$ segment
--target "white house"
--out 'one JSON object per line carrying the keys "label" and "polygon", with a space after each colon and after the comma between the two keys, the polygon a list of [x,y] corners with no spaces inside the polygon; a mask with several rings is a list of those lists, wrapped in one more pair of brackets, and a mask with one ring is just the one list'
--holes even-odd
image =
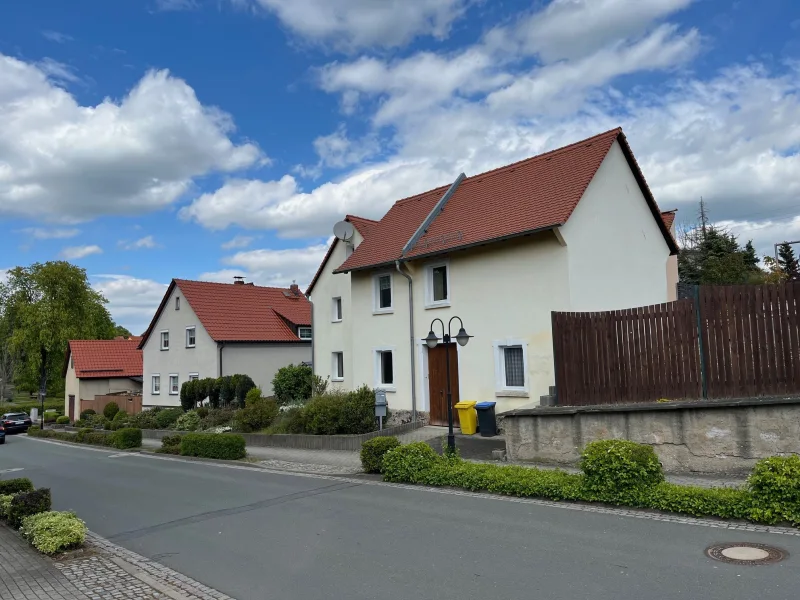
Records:
{"label": "white house", "polygon": [[[365,384],[386,389],[391,409],[428,412],[434,425],[446,422],[446,349],[443,343],[430,350],[423,341],[431,329],[440,337],[451,321],[453,337],[462,325],[472,337],[466,346],[450,345],[453,400],[496,400],[500,412],[534,402],[554,384],[551,324],[551,311],[582,311],[619,309],[668,301],[676,297],[669,264],[678,249],[620,128],[553,151],[479,175],[458,178],[454,183],[396,202],[386,215],[360,235],[349,257],[343,245],[335,242],[309,292],[313,305],[315,333],[314,372],[340,382],[346,389]],[[342,313],[334,309],[338,298],[342,298]]]}
{"label": "white house", "polygon": [[63,371],[65,381],[65,413],[73,421],[82,411],[81,401],[93,401],[95,397],[122,392],[140,393],[142,389],[142,379],[143,371],[142,352],[138,347],[141,338],[133,337],[128,339],[120,338],[112,340],[69,340]]}
{"label": "white house", "polygon": [[143,407],[180,405],[180,385],[187,380],[237,374],[248,374],[267,396],[272,394],[272,380],[279,367],[311,361],[311,305],[295,284],[288,289],[256,286],[239,278],[234,283],[228,284],[173,279],[152,321],[139,345],[143,352],[144,387],[143,392]]}

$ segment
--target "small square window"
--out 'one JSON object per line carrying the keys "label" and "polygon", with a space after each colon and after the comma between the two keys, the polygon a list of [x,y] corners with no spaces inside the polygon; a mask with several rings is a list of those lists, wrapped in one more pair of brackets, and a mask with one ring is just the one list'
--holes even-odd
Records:
{"label": "small square window", "polygon": [[161,334],[161,350],[168,350],[169,348],[169,331],[162,331]]}
{"label": "small square window", "polygon": [[493,342],[495,355],[496,393],[499,396],[528,397],[530,385],[528,371],[527,343],[523,340],[517,339],[506,339]]}
{"label": "small square window", "polygon": [[378,367],[379,371],[378,376],[378,380],[379,384],[392,386],[394,385],[393,362],[393,351],[389,350],[378,351]]}
{"label": "small square window", "polygon": [[199,380],[199,373],[190,373],[189,376],[189,381]]}
{"label": "small square window", "polygon": [[160,394],[160,375],[155,374],[157,375],[152,375],[152,384],[151,388],[152,390],[152,394],[156,395]]}
{"label": "small square window", "polygon": [[186,348],[194,348],[196,344],[196,327],[186,327]]}
{"label": "small square window", "polygon": [[170,386],[169,391],[170,395],[178,395],[180,390],[179,389],[179,376],[176,374],[169,374],[169,384]]}
{"label": "small square window", "polygon": [[332,322],[338,322],[342,321],[342,301],[341,297],[337,297],[332,299]]}
{"label": "small square window", "polygon": [[312,327],[298,327],[298,335],[300,339],[307,340],[312,340]]}
{"label": "small square window", "polygon": [[175,299],[175,310],[180,310],[180,297],[176,296]]}
{"label": "small square window", "polygon": [[343,380],[344,376],[344,369],[343,352],[332,352],[333,359],[332,372],[332,380],[337,381]]}

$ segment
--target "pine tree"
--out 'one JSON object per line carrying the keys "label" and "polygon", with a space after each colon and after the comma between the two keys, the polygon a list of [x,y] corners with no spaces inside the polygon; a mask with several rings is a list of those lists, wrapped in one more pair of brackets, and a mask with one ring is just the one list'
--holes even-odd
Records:
{"label": "pine tree", "polygon": [[785,275],[787,281],[800,281],[800,265],[789,242],[784,242],[778,246],[778,264]]}

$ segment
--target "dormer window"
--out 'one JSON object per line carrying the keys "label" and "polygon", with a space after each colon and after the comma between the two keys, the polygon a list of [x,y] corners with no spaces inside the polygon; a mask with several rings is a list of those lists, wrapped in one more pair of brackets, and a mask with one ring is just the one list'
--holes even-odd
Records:
{"label": "dormer window", "polygon": [[307,340],[312,340],[312,327],[298,327],[298,335],[300,339]]}

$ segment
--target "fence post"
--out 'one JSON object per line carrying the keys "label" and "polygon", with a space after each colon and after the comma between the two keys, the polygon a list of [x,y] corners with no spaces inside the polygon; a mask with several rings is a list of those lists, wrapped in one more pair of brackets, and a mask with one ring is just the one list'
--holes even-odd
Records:
{"label": "fence post", "polygon": [[698,338],[700,377],[701,378],[702,394],[703,399],[707,399],[708,394],[707,389],[706,367],[704,355],[704,351],[702,329],[702,323],[700,307],[700,285],[693,285],[693,296],[696,319],[696,323]]}
{"label": "fence post", "polygon": [[556,324],[556,311],[551,311],[551,330],[553,350],[554,380],[554,385],[556,392],[554,399],[555,406],[559,406],[558,399],[560,386],[558,384],[558,373],[559,366],[557,348],[556,333],[557,329]]}

